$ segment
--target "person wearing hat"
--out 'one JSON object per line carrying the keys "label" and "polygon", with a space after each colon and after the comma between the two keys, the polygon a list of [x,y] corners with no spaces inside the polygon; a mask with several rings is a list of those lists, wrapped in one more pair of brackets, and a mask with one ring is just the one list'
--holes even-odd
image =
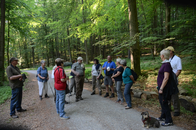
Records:
{"label": "person wearing hat", "polygon": [[56,109],[57,113],[60,117],[62,119],[68,119],[71,117],[64,115],[67,113],[64,111],[65,99],[66,91],[66,87],[68,87],[66,83],[67,79],[68,81],[69,79],[66,75],[63,68],[63,60],[59,58],[59,59],[56,60],[57,67],[56,68],[54,71],[55,86],[54,84],[56,91]]}
{"label": "person wearing hat", "polygon": [[15,114],[15,110],[16,108],[17,112],[23,112],[27,110],[25,108],[24,110],[21,106],[22,100],[22,91],[23,85],[22,76],[20,70],[16,65],[18,64],[18,59],[13,57],[10,60],[10,64],[7,68],[6,70],[7,76],[9,80],[9,84],[12,90],[12,94],[10,108],[10,116],[13,118],[18,118],[17,114],[16,116]]}
{"label": "person wearing hat", "polygon": [[79,100],[83,100],[82,95],[83,88],[84,82],[85,72],[85,68],[83,64],[82,63],[83,59],[82,57],[78,57],[77,59],[78,61],[72,65],[72,70],[71,70],[74,74],[75,75],[76,89],[76,102],[81,101]]}
{"label": "person wearing hat", "polygon": [[47,82],[49,78],[48,71],[46,67],[44,66],[46,65],[44,60],[41,61],[41,66],[37,69],[37,73],[38,77],[37,75],[39,90],[39,94],[40,100],[42,100],[43,90],[44,88],[45,92],[45,98],[49,98],[49,96],[47,94],[48,90],[48,86]]}
{"label": "person wearing hat", "polygon": [[[180,74],[182,70],[182,68],[181,59],[173,53],[175,52],[175,51],[173,47],[171,46],[169,46],[165,49],[170,51],[170,58],[169,60],[172,67],[173,71],[176,75],[178,77]],[[173,95],[172,94],[171,102],[170,101],[169,104],[171,107],[171,103],[172,101],[173,102],[174,112],[173,116],[174,115],[175,116],[179,116],[180,114],[180,105],[178,93]]]}

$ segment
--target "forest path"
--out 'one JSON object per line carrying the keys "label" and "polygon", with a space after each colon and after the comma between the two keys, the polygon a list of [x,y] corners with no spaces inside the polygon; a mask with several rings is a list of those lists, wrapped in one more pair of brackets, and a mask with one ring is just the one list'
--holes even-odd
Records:
{"label": "forest path", "polygon": [[[58,115],[57,116],[53,95],[52,80],[50,77],[49,84],[48,93],[51,98],[47,99],[43,98],[40,102],[38,95],[38,87],[36,77],[35,78],[36,71],[30,70],[32,71],[25,71],[29,73],[28,77],[29,81],[26,86],[27,90],[23,94],[23,101],[22,106],[27,109],[27,112],[21,113],[16,113],[19,115],[19,119],[12,119],[8,116],[9,112],[9,103],[5,103],[0,110],[1,114],[0,115],[0,120],[4,120],[0,124],[0,126],[4,125],[5,126],[21,128],[22,127],[32,129],[40,130],[45,129],[49,130],[53,129],[58,130],[145,130],[147,129],[142,127],[141,113],[134,109],[125,110],[123,106],[114,102],[109,99],[96,95],[91,96],[89,91],[84,89],[82,97],[85,99],[75,103],[75,95],[70,97],[66,97],[66,100],[71,102],[71,104],[66,104],[65,107],[66,115],[70,116],[70,120],[61,120]],[[181,130],[183,129],[174,125],[169,127],[160,127],[159,130]],[[156,128],[151,128],[148,130],[155,129]]]}

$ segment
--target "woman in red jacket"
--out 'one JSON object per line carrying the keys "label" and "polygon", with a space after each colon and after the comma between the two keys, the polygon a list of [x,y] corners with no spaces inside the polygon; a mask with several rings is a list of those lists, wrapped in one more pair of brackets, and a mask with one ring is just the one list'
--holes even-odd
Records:
{"label": "woman in red jacket", "polygon": [[57,112],[61,118],[62,119],[68,119],[71,117],[64,115],[66,114],[64,110],[65,100],[65,93],[67,92],[65,92],[67,85],[66,87],[66,82],[68,79],[68,77],[66,77],[63,67],[63,61],[60,59],[59,59],[55,62],[57,63],[57,67],[54,72],[55,85],[56,93],[56,108]]}

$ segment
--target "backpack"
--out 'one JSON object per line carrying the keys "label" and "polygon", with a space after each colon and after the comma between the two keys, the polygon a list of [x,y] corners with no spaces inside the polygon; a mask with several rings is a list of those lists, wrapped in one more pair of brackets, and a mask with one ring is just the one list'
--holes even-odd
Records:
{"label": "backpack", "polygon": [[128,68],[132,71],[131,72],[135,81],[139,78],[138,77],[137,73],[133,70],[131,69],[129,68],[131,67],[126,67]]}

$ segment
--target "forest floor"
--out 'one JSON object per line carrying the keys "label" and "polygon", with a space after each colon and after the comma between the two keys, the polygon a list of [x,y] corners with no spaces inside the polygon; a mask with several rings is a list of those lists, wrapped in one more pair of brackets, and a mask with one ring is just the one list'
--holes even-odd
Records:
{"label": "forest floor", "polygon": [[[141,117],[140,112],[145,111],[149,111],[150,115],[157,118],[160,114],[160,108],[151,101],[142,101],[141,99],[133,98],[133,109],[129,110],[125,110],[123,105],[115,103],[116,98],[111,99],[96,95],[92,96],[90,94],[91,87],[92,85],[88,83],[84,83],[84,89],[83,96],[84,100],[76,103],[73,95],[70,99],[66,96],[66,100],[70,100],[71,104],[65,105],[65,110],[71,118],[70,120],[60,120],[56,112],[55,105],[53,100],[53,96],[49,85],[49,94],[51,98],[47,99],[44,98],[41,102],[39,99],[38,94],[38,88],[37,81],[35,77],[36,70],[34,74],[30,73],[28,77],[28,82],[25,86],[25,89],[23,93],[23,100],[22,107],[28,110],[27,112],[21,113],[17,113],[20,119],[13,119],[9,117],[10,98],[4,103],[0,105],[0,129],[6,128],[7,129],[34,129],[38,130],[45,129],[59,129],[59,130],[63,129],[67,130],[69,129],[76,130],[80,129],[89,130],[93,129],[97,130],[101,129],[106,130],[114,129],[139,130],[143,130],[142,125]],[[183,114],[178,117],[173,117],[174,122],[175,126],[167,127],[162,127],[159,129],[176,130],[183,129],[194,130],[195,116],[188,116]],[[103,96],[105,92],[103,89]]]}

